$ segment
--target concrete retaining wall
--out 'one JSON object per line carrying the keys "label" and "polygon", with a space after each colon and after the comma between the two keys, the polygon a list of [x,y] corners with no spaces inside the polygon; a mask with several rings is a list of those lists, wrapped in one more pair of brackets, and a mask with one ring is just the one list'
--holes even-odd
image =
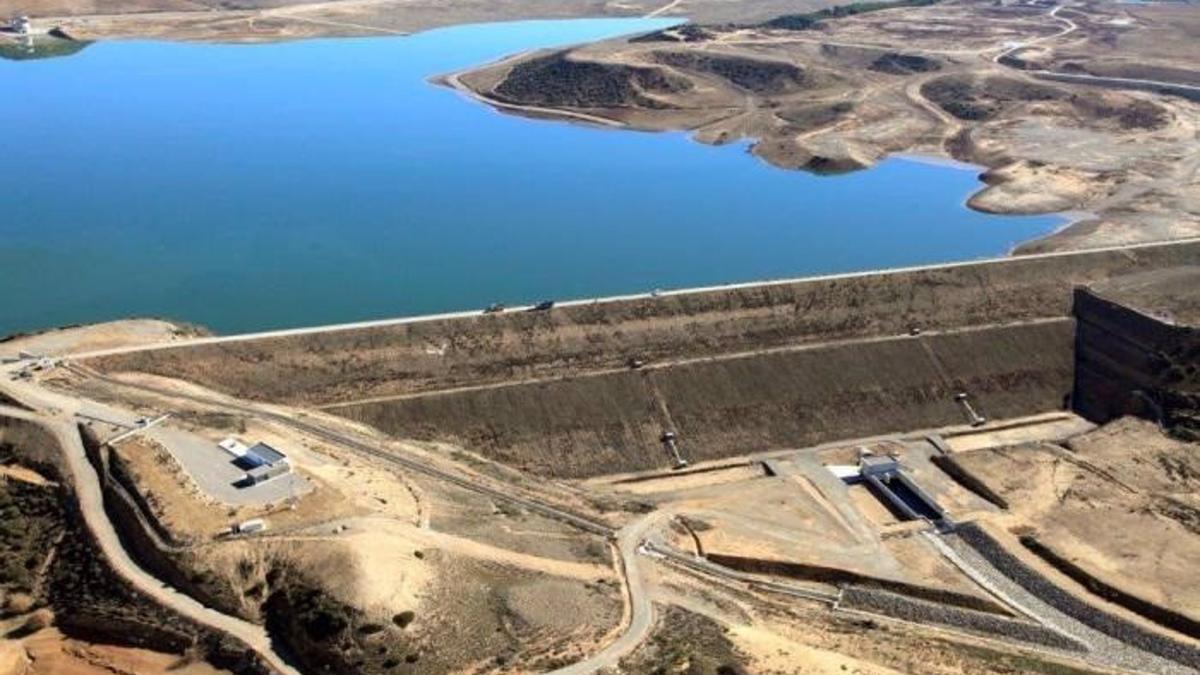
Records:
{"label": "concrete retaining wall", "polygon": [[1023,545],[1048,563],[1097,595],[1165,627],[1196,639],[1200,639],[1200,623],[1188,616],[1144,599],[1105,582],[1073,562],[1057,553],[1031,534],[1020,538]]}
{"label": "concrete retaining wall", "polygon": [[1076,341],[1078,372],[1073,397],[1076,410],[1093,421],[1106,422],[1122,415],[1133,414],[1161,422],[1191,437],[1200,437],[1200,329],[1164,323],[1102,297],[1086,289],[1079,289],[1075,295],[1075,310],[1079,324]]}
{"label": "concrete retaining wall", "polygon": [[940,469],[965,488],[998,507],[1007,510],[1009,506],[1007,500],[993,490],[984,482],[963,467],[953,455],[931,455],[930,460]]}

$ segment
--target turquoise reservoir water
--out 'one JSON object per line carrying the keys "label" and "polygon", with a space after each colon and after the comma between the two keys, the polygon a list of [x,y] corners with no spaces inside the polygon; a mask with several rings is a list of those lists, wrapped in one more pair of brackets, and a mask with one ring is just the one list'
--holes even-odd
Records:
{"label": "turquoise reservoir water", "polygon": [[736,147],[713,148],[692,142],[685,134],[647,134],[504,116],[426,81],[428,77],[531,48],[584,41],[658,27],[662,21],[588,20],[464,26],[409,37],[311,41],[261,46],[200,45],[147,42],[98,43],[71,57],[33,61],[0,61],[0,333],[131,316],[161,316],[188,320],[231,332],[481,307],[488,303],[576,297],[995,256],[1056,226],[1060,218],[991,217],[965,209],[962,201],[979,186],[973,171],[892,159],[871,170],[834,178],[773,169]]}

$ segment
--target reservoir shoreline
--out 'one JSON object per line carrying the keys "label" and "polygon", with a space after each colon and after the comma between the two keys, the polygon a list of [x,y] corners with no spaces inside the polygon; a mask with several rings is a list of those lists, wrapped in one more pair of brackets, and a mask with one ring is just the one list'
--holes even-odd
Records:
{"label": "reservoir shoreline", "polygon": [[[429,79],[539,48],[575,44],[675,24],[675,20],[529,22],[459,27],[399,38],[339,39],[250,46],[142,42],[96,43],[71,58],[0,64],[0,72],[24,103],[0,112],[0,124],[15,130],[9,166],[0,168],[0,197],[12,205],[0,254],[9,271],[0,289],[15,300],[1,333],[135,316],[167,316],[230,333],[467,309],[495,302],[520,305],[546,297],[600,297],[644,289],[701,287],[721,283],[906,266],[995,256],[1055,228],[1057,217],[989,217],[962,207],[962,195],[979,189],[975,173],[892,158],[852,175],[822,177],[778,169],[727,148],[702,147],[685,133],[601,134],[596,126],[551,124],[498,114]],[[70,93],[73,80],[105,84],[105,97],[84,101]],[[74,162],[51,161],[69,150]]]}

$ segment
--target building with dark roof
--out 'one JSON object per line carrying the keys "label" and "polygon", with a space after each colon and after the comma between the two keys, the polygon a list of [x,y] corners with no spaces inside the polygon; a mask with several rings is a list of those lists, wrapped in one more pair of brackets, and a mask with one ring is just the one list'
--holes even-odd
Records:
{"label": "building with dark roof", "polygon": [[247,449],[243,459],[253,467],[271,467],[282,464],[284,465],[288,464],[288,460],[285,454],[263,442],[259,442]]}

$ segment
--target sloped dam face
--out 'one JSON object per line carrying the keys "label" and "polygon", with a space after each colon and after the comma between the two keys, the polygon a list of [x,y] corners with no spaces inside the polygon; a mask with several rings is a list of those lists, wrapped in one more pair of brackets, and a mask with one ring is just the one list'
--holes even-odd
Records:
{"label": "sloped dam face", "polygon": [[[658,439],[666,429],[676,432],[683,455],[694,461],[885,433],[969,422],[954,394],[967,392],[975,409],[992,420],[1064,408],[1072,391],[1075,329],[1070,310],[1075,286],[1133,272],[1200,262],[1200,242],[1122,250],[1023,258],[904,271],[807,280],[567,306],[544,312],[522,312],[149,351],[96,359],[90,364],[108,372],[135,370],[188,379],[242,397],[316,407],[373,425],[398,437],[447,441],[542,476],[579,477],[669,466],[671,461]],[[645,361],[645,367],[629,368],[630,358]]]}
{"label": "sloped dam face", "polygon": [[[852,342],[745,356],[723,357],[648,369],[424,396],[338,408],[336,412],[398,435],[450,439],[502,461],[539,474],[577,477],[666,466],[669,458],[658,439],[665,430],[676,431],[684,457],[705,460],[777,448],[801,447],[827,440],[965,423],[963,409],[953,400],[956,391],[969,391],[987,414],[1004,417],[1059,408],[1071,386],[1073,321],[1062,319],[1051,322],[924,337]],[[947,377],[943,377],[937,361],[946,363]]]}

